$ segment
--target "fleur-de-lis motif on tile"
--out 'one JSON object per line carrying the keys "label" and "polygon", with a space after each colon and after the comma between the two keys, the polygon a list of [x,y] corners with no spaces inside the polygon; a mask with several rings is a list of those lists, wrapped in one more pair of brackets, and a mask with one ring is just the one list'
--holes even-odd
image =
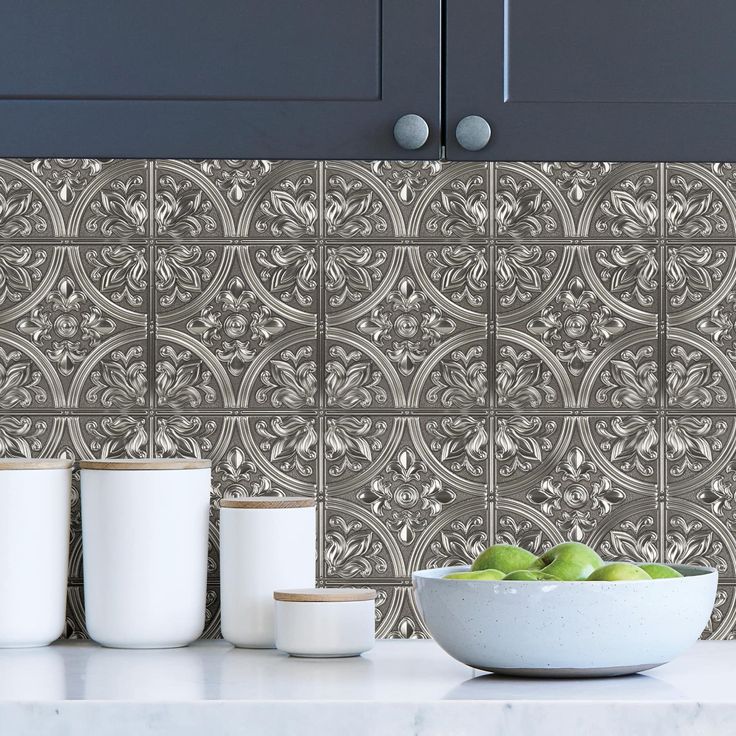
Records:
{"label": "fleur-de-lis motif on tile", "polygon": [[460,350],[454,351],[440,362],[439,370],[433,371],[431,377],[433,385],[427,392],[427,400],[431,403],[440,403],[445,407],[466,409],[484,407],[487,391],[486,362],[482,360],[483,350],[478,346],[473,346],[464,352]]}
{"label": "fleur-de-lis motif on tile", "polygon": [[541,406],[545,403],[551,403],[557,396],[556,390],[550,385],[551,373],[545,365],[528,350],[516,351],[512,346],[504,345],[499,349],[500,359],[496,364],[496,392],[499,405],[509,409],[536,408]]}
{"label": "fleur-de-lis motif on tile", "polygon": [[670,473],[677,478],[687,471],[697,473],[703,470],[704,464],[713,460],[714,454],[723,449],[723,443],[720,439],[727,429],[727,424],[723,421],[715,421],[709,417],[684,416],[667,418],[666,445],[666,456],[670,464]]}
{"label": "fleur-de-lis motif on tile", "polygon": [[396,627],[388,634],[386,638],[391,639],[400,639],[404,640],[421,639],[426,639],[428,636],[419,623],[410,616],[403,616],[397,623]]}
{"label": "fleur-de-lis motif on tile", "polygon": [[624,179],[616,188],[612,189],[600,208],[602,215],[595,223],[595,230],[600,233],[610,232],[614,237],[636,238],[656,235],[658,216],[657,193],[655,189],[653,176],[646,174],[633,179]]}
{"label": "fleur-de-lis motif on tile", "polygon": [[156,420],[156,427],[154,437],[155,451],[157,456],[166,457],[183,457],[202,458],[212,447],[212,443],[209,437],[216,431],[216,425],[214,421],[203,421],[200,417],[178,416],[159,416]]}
{"label": "fleur-de-lis motif on tile", "polygon": [[567,289],[559,293],[555,300],[561,305],[562,311],[558,311],[552,306],[545,307],[539,315],[527,322],[527,328],[531,334],[537,335],[547,347],[553,347],[558,343],[562,344],[554,351],[559,359],[567,365],[571,374],[577,376],[585,372],[586,364],[595,359],[599,349],[604,347],[625,330],[626,322],[618,316],[614,315],[610,308],[600,303],[593,291],[585,288],[585,284],[580,277],[575,276],[568,282]]}
{"label": "fleur-de-lis motif on tile", "polygon": [[141,306],[143,302],[142,294],[146,293],[148,266],[146,246],[130,244],[104,245],[99,251],[91,250],[86,252],[86,259],[93,266],[91,277],[99,286],[100,291],[104,294],[109,294],[111,300],[117,303],[125,301],[132,306]]}
{"label": "fleur-de-lis motif on tile", "polygon": [[388,570],[387,560],[381,555],[384,551],[382,542],[358,520],[350,520],[338,515],[331,515],[327,522],[328,528],[325,534],[325,561],[328,574],[343,578],[370,577],[373,573],[382,574]]}
{"label": "fleur-de-lis motif on tile", "polygon": [[327,234],[350,238],[358,236],[367,237],[375,233],[382,233],[387,230],[388,224],[383,214],[384,205],[362,181],[355,179],[349,181],[340,175],[334,175],[328,178],[328,188],[326,194],[325,220],[327,225]]}
{"label": "fleur-de-lis motif on tile", "polygon": [[483,518],[477,514],[464,521],[458,518],[441,531],[439,537],[430,543],[431,556],[425,561],[428,568],[436,568],[449,566],[468,565],[484,550],[488,542],[488,537]]}
{"label": "fleur-de-lis motif on tile", "polygon": [[736,292],[730,292],[721,304],[713,309],[704,317],[697,322],[697,328],[699,332],[711,339],[714,344],[724,349],[727,356],[731,361],[736,362]]}
{"label": "fleur-de-lis motif on tile", "polygon": [[294,469],[302,476],[309,476],[313,474],[313,464],[317,456],[316,446],[318,440],[314,418],[300,416],[276,417],[265,420],[259,420],[255,425],[257,433],[262,437],[261,448],[268,456],[270,461],[283,472],[288,472]]}
{"label": "fleur-de-lis motif on tile", "polygon": [[329,301],[330,306],[337,307],[343,305],[346,301],[357,302],[373,291],[384,275],[380,268],[385,262],[388,254],[382,249],[375,249],[370,246],[356,246],[344,245],[337,247],[327,247],[325,269],[326,288],[328,292],[332,292]]}
{"label": "fleur-de-lis motif on tile", "polygon": [[188,180],[177,181],[173,176],[167,174],[159,177],[156,198],[155,218],[158,234],[174,237],[193,237],[215,231],[217,224],[211,214],[213,207],[212,202],[204,196],[204,192]]}
{"label": "fleur-de-lis motif on tile", "polygon": [[637,520],[627,519],[617,527],[611,530],[600,546],[600,553],[606,559],[654,562],[659,560],[658,538],[653,517],[649,515],[645,515]]}
{"label": "fleur-de-lis motif on tile", "polygon": [[34,233],[44,233],[48,227],[46,219],[40,214],[43,208],[41,201],[35,196],[34,192],[29,189],[19,180],[0,176],[0,237],[5,238],[30,236]]}
{"label": "fleur-de-lis motif on tile", "polygon": [[434,420],[427,422],[427,430],[433,438],[430,445],[432,450],[439,453],[442,463],[448,463],[453,472],[465,471],[473,476],[481,476],[484,471],[484,462],[488,456],[487,448],[488,438],[484,419],[470,416],[457,416],[455,417],[445,417],[438,421]]}
{"label": "fleur-de-lis motif on tile", "polygon": [[159,405],[171,409],[192,409],[200,407],[203,403],[212,403],[215,399],[215,392],[210,383],[212,377],[210,371],[205,369],[203,363],[193,355],[190,350],[184,349],[178,352],[173,346],[165,345],[158,350],[161,358],[156,364],[156,393]]}
{"label": "fleur-de-lis motif on tile", "polygon": [[126,409],[132,409],[145,406],[148,387],[146,363],[143,359],[143,349],[139,346],[135,346],[126,351],[116,350],[111,353],[108,359],[103,359],[99,364],[99,369],[92,372],[90,376],[92,387],[87,391],[86,398],[90,403],[100,402],[104,407],[112,407]]}
{"label": "fleur-de-lis motif on tile", "polygon": [[557,428],[557,422],[553,420],[544,421],[539,417],[530,417],[522,415],[514,415],[505,417],[498,417],[495,436],[495,455],[499,463],[498,471],[501,476],[511,476],[517,471],[528,472],[542,461],[544,454],[549,452],[552,448],[552,442],[550,438]]}
{"label": "fleur-de-lis motif on tile", "polygon": [[260,375],[261,386],[256,393],[256,402],[276,408],[296,409],[315,406],[317,390],[316,364],[312,357],[313,352],[311,346],[302,346],[295,351],[289,350],[282,351],[279,357],[270,361],[267,369],[262,371]]}
{"label": "fleur-de-lis motif on tile", "polygon": [[316,249],[312,246],[306,246],[295,244],[274,245],[269,250],[259,249],[256,254],[256,260],[262,267],[261,278],[269,284],[271,292],[277,295],[283,301],[288,303],[293,300],[301,306],[310,306],[313,302],[313,295],[317,287],[316,277],[317,273]]}
{"label": "fleur-de-lis motif on tile", "polygon": [[604,438],[600,445],[601,450],[608,455],[612,463],[619,466],[626,473],[636,471],[643,476],[649,477],[654,475],[654,463],[658,457],[658,442],[657,421],[655,417],[645,416],[618,416],[608,420],[599,420],[595,426],[597,433]]}
{"label": "fleur-de-lis motif on tile", "polygon": [[479,247],[465,244],[456,246],[445,246],[440,251],[430,250],[427,254],[427,261],[434,266],[431,275],[432,280],[437,283],[440,290],[444,293],[448,293],[452,301],[460,304],[465,302],[471,307],[477,307],[483,304],[483,293],[488,285],[486,278],[488,266],[484,250]]}
{"label": "fleur-de-lis motif on tile", "polygon": [[[232,375],[239,376],[244,372],[248,364],[255,358],[258,348],[262,348],[286,329],[286,322],[274,314],[269,307],[255,302],[255,293],[245,288],[245,282],[238,276],[232,276],[225,289],[219,293],[215,299],[216,305],[210,305],[202,309],[200,314],[187,322],[187,331],[201,339],[203,343],[209,347],[218,346],[215,353]],[[286,374],[281,373],[281,378],[286,378]]]}
{"label": "fleur-de-lis motif on tile", "polygon": [[727,399],[727,394],[721,383],[723,377],[721,371],[716,369],[709,357],[698,350],[687,351],[682,345],[675,345],[670,350],[671,360],[667,362],[667,392],[670,405],[685,409],[706,408],[716,404],[723,404]]}
{"label": "fleur-de-lis motif on tile", "polygon": [[99,233],[106,237],[127,237],[145,234],[148,217],[147,195],[143,185],[143,177],[137,174],[124,179],[114,179],[107,188],[100,191],[99,196],[89,205],[92,215],[87,221],[85,227],[88,233]]}
{"label": "fleur-de-lis motif on tile", "polygon": [[86,295],[78,289],[74,281],[69,276],[63,276],[60,280],[56,289],[47,294],[44,305],[34,308],[31,313],[17,322],[17,329],[35,344],[42,348],[49,359],[56,364],[61,375],[68,376],[73,372],[76,364],[84,360],[87,354],[116,329],[116,322],[105,316],[97,306],[93,305],[82,307],[88,301]]}
{"label": "fleur-de-lis motif on tile", "polygon": [[258,233],[268,233],[275,237],[284,237],[296,238],[316,235],[316,223],[318,214],[317,197],[312,176],[308,175],[293,179],[286,179],[269,191],[266,197],[260,204],[260,217],[256,220],[255,228]]}
{"label": "fleur-de-lis motif on tile", "polygon": [[699,237],[706,237],[715,233],[727,232],[728,224],[725,218],[720,214],[723,209],[723,203],[700,179],[687,180],[681,175],[674,175],[669,180],[670,188],[667,195],[667,204],[666,217],[669,235],[679,235],[686,238]]}
{"label": "fleur-de-lis motif on tile", "polygon": [[656,246],[635,243],[624,245],[618,245],[611,248],[598,250],[595,257],[598,263],[604,267],[600,277],[609,284],[611,292],[627,303],[635,301],[643,307],[650,307],[654,302],[654,294],[657,288],[658,264]]}
{"label": "fleur-de-lis motif on tile", "polygon": [[736,526],[733,512],[735,495],[734,493],[733,484],[722,476],[718,476],[712,480],[708,486],[697,492],[696,497],[698,500],[708,505],[715,516],[727,519],[730,528]]}
{"label": "fleur-de-lis motif on tile", "polygon": [[147,429],[147,418],[139,416],[106,416],[99,420],[91,420],[87,422],[85,427],[91,438],[90,446],[93,451],[99,453],[101,458],[134,457],[143,457],[147,455],[148,436]]}
{"label": "fleur-de-lis motif on tile", "polygon": [[501,306],[508,307],[514,305],[516,301],[526,303],[542,291],[545,286],[552,278],[552,271],[549,267],[557,257],[557,253],[550,249],[542,249],[539,245],[518,244],[517,243],[497,247],[496,270],[496,289],[501,293],[500,300]]}
{"label": "fleur-de-lis motif on tile", "polygon": [[382,420],[375,420],[370,417],[359,417],[346,416],[327,418],[324,438],[325,444],[325,455],[330,464],[328,471],[331,476],[339,476],[347,470],[351,472],[358,472],[373,462],[375,453],[379,453],[383,446],[381,439],[387,428],[386,422]]}
{"label": "fleur-de-lis motif on tile", "polygon": [[30,407],[33,401],[42,402],[46,401],[47,393],[40,385],[41,377],[40,371],[36,370],[30,360],[26,360],[22,354],[16,350],[6,351],[0,346],[0,409],[25,408]]}
{"label": "fleur-de-lis motif on tile", "polygon": [[370,168],[373,173],[382,179],[390,190],[396,192],[397,197],[401,204],[407,206],[413,203],[417,195],[427,187],[431,179],[435,177],[442,169],[442,162],[436,161],[393,161],[380,160],[371,162]]}
{"label": "fleur-de-lis motif on tile", "polygon": [[413,449],[409,447],[402,447],[395,459],[386,465],[385,473],[374,478],[368,487],[357,492],[357,499],[367,505],[375,516],[385,519],[386,527],[396,534],[402,545],[411,545],[416,538],[418,533],[427,527],[429,519],[437,516],[445,506],[455,500],[456,496],[455,492],[445,487],[439,478],[429,473],[426,464],[417,457]]}
{"label": "fleur-de-lis motif on tile", "polygon": [[33,452],[38,452],[42,447],[41,437],[46,431],[48,426],[46,421],[29,417],[0,416],[0,457],[30,457]]}
{"label": "fleur-de-lis motif on tile", "polygon": [[267,160],[236,160],[206,159],[194,161],[206,176],[213,178],[216,186],[224,192],[229,202],[234,206],[241,205],[260,179],[270,172],[273,164]]}
{"label": "fleur-de-lis motif on tile", "polygon": [[174,243],[165,245],[158,245],[156,251],[156,286],[161,295],[159,299],[161,305],[165,307],[173,305],[176,301],[189,302],[194,294],[200,292],[204,284],[212,278],[212,273],[209,267],[217,257],[214,250],[203,250],[200,246],[183,243]]}
{"label": "fleur-de-lis motif on tile", "polygon": [[216,480],[213,484],[213,488],[220,498],[225,497],[237,498],[251,495],[248,491],[245,484],[256,471],[256,467],[240,447],[234,447],[229,450],[227,454],[213,469]]}
{"label": "fleur-de-lis motif on tile", "polygon": [[658,384],[657,373],[657,364],[654,358],[654,349],[648,345],[635,350],[625,349],[618,357],[611,360],[608,368],[601,372],[600,377],[603,386],[596,394],[596,402],[603,404],[609,400],[615,408],[638,409],[656,406]]}
{"label": "fleur-de-lis motif on tile", "polygon": [[411,375],[419,364],[427,357],[428,350],[439,345],[443,338],[454,333],[456,326],[455,321],[445,316],[440,308],[435,306],[426,307],[427,295],[416,287],[415,280],[405,275],[399,282],[397,289],[390,292],[386,299],[386,304],[374,308],[367,317],[360,320],[357,324],[359,332],[369,337],[373,343],[381,347],[389,341],[391,346],[386,352],[389,359],[396,363],[401,374],[407,376]]}
{"label": "fleur-de-lis motif on tile", "polygon": [[596,463],[588,459],[584,451],[579,447],[573,447],[554,469],[560,480],[554,475],[546,476],[537,488],[531,490],[525,495],[531,503],[538,505],[545,515],[554,516],[554,523],[570,541],[582,541],[586,535],[595,529],[600,521],[615,506],[622,503],[627,497],[624,491],[614,486],[608,477],[600,474],[596,480],[592,474],[598,474],[599,470]]}
{"label": "fleur-de-lis motif on tile", "polygon": [[509,515],[503,515],[499,517],[496,535],[496,542],[522,547],[537,555],[541,554],[552,545],[546,541],[541,530],[527,519],[518,520]]}
{"label": "fleur-de-lis motif on tile", "polygon": [[449,188],[441,190],[438,198],[432,201],[430,205],[432,216],[427,220],[426,227],[430,233],[439,233],[447,237],[485,235],[488,217],[487,196],[484,177],[475,174],[466,180],[456,179],[451,182]]}
{"label": "fleur-de-lis motif on tile", "polygon": [[722,555],[723,549],[723,543],[698,519],[688,520],[681,515],[674,515],[670,519],[666,537],[666,556],[667,562],[677,564],[690,564],[714,567],[721,573],[725,572],[729,566]]}
{"label": "fleur-de-lis motif on tile", "polygon": [[17,302],[30,294],[35,285],[42,277],[40,266],[46,262],[47,258],[46,252],[42,250],[37,250],[26,245],[22,246],[18,245],[0,244],[0,306],[6,301]]}
{"label": "fleur-de-lis motif on tile", "polygon": [[612,164],[608,162],[542,162],[540,166],[542,172],[552,179],[573,206],[581,206],[589,194],[594,191],[599,182],[599,179],[612,171]]}
{"label": "fleur-de-lis motif on tile", "polygon": [[682,306],[687,301],[697,303],[710,294],[716,282],[722,281],[723,273],[720,267],[727,261],[727,253],[724,249],[715,250],[709,246],[691,245],[669,247],[666,267],[667,275],[667,287],[670,294],[670,303],[676,307]]}
{"label": "fleur-de-lis motif on tile", "polygon": [[517,181],[512,175],[503,175],[498,179],[499,189],[496,195],[496,221],[498,234],[516,237],[536,238],[545,233],[555,233],[559,224],[551,214],[553,208],[552,203],[530,179],[521,178]]}
{"label": "fleur-de-lis motif on tile", "polygon": [[103,168],[103,164],[111,159],[90,159],[86,158],[78,159],[73,158],[63,159],[40,158],[31,160],[31,169],[36,176],[43,180],[49,190],[55,193],[61,204],[67,206],[72,204],[77,194],[99,175]]}
{"label": "fleur-de-lis motif on tile", "polygon": [[346,351],[342,346],[333,346],[329,350],[330,359],[326,362],[325,370],[326,376],[325,387],[327,406],[331,408],[351,409],[356,408],[368,408],[377,403],[381,404],[386,402],[387,394],[380,384],[383,374],[373,370],[371,362],[358,350]]}

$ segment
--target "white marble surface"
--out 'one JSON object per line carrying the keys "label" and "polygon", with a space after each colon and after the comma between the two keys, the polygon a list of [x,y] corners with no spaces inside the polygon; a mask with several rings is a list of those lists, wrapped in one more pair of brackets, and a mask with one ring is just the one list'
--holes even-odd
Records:
{"label": "white marble surface", "polygon": [[202,642],[185,649],[136,651],[103,649],[90,644],[66,643],[40,649],[0,650],[0,736],[154,735],[191,736],[331,736],[455,736],[495,734],[527,736],[628,735],[665,736],[736,733],[736,642],[701,642],[675,662],[640,675],[602,680],[523,680],[497,677],[474,671],[451,659],[430,641],[382,641],[364,657],[338,660],[293,659],[274,651],[238,650],[223,642]]}

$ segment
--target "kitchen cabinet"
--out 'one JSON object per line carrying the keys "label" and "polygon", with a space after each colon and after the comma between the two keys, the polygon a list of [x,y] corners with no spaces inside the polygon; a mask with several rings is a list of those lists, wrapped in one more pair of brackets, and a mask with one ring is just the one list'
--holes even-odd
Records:
{"label": "kitchen cabinet", "polygon": [[1,0],[0,47],[4,52],[0,76],[0,156],[66,157],[325,158],[432,159],[440,156],[441,0],[212,0],[65,0]]}
{"label": "kitchen cabinet", "polygon": [[289,158],[511,160],[736,160],[736,42],[736,4],[731,0],[293,0],[124,0],[0,0],[3,63],[0,69],[0,156],[69,157]]}
{"label": "kitchen cabinet", "polygon": [[[447,158],[465,160],[733,160],[736,155],[736,42],[736,4],[731,0],[446,0],[445,114]],[[478,150],[463,148],[456,134],[457,125],[469,115],[486,121],[491,132],[489,142]],[[470,125],[470,142],[485,132]]]}

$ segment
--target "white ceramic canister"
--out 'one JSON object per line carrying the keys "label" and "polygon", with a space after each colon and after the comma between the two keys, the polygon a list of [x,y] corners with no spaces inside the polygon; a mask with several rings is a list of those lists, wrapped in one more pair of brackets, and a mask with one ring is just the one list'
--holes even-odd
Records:
{"label": "white ceramic canister", "polygon": [[164,648],[185,646],[199,637],[204,629],[208,543],[208,524],[211,483],[210,461],[205,460],[171,459],[81,461],[81,494],[83,538],[85,616],[89,637],[106,646],[124,648]]}
{"label": "white ceramic canister", "polygon": [[270,648],[275,647],[273,593],[277,588],[292,587],[311,587],[315,585],[316,522],[314,500],[300,497],[254,497],[234,499],[223,499],[220,504],[220,572],[221,624],[223,637],[237,647]]}
{"label": "white ceramic canister", "polygon": [[369,589],[347,588],[313,589],[279,590],[274,592],[276,631],[276,648],[293,656],[308,657],[346,657],[359,655],[373,648],[375,637],[375,590]]}
{"label": "white ceramic canister", "polygon": [[0,459],[0,647],[27,647],[47,645],[61,636],[65,623],[68,563],[71,480],[73,461],[66,459],[14,459]]}

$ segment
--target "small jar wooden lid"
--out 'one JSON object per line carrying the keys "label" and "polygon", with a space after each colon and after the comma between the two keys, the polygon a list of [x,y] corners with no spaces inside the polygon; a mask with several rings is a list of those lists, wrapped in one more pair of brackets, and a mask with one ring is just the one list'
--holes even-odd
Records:
{"label": "small jar wooden lid", "polygon": [[376,591],[372,589],[356,588],[308,588],[304,589],[276,590],[273,595],[274,600],[290,602],[347,602],[376,600]]}
{"label": "small jar wooden lid", "polygon": [[211,469],[211,461],[207,459],[167,458],[124,458],[120,459],[86,460],[79,461],[81,469],[126,471],[133,470],[178,470]]}
{"label": "small jar wooden lid", "polygon": [[258,496],[260,497],[226,498],[220,500],[220,507],[230,509],[282,509],[305,508],[313,508],[316,504],[314,498],[299,497]]}
{"label": "small jar wooden lid", "polygon": [[66,458],[0,458],[0,470],[40,470],[63,469],[71,469],[74,464],[73,460]]}

